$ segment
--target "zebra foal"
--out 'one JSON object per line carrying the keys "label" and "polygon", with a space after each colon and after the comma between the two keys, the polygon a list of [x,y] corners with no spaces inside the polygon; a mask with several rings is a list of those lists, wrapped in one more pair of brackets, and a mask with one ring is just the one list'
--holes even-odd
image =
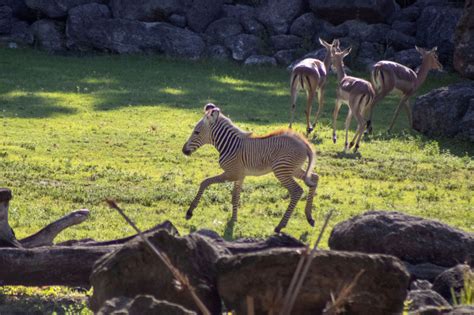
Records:
{"label": "zebra foal", "polygon": [[[312,172],[315,162],[315,155],[307,140],[290,130],[280,130],[261,137],[255,136],[248,132],[243,131],[233,124],[231,120],[221,113],[219,108],[212,104],[207,104],[204,108],[205,115],[196,125],[189,139],[184,145],[182,150],[185,155],[190,155],[204,144],[212,144],[220,154],[219,163],[224,172],[219,175],[205,179],[200,185],[199,189],[186,214],[186,219],[191,219],[193,211],[197,206],[203,193],[210,184],[233,181],[234,185],[232,193],[232,216],[231,221],[236,222],[241,189],[245,176],[258,176],[273,172],[282,185],[290,192],[290,203],[282,219],[275,229],[277,233],[286,226],[291,215],[298,201],[303,193],[303,189],[296,183],[295,178],[302,179],[309,188],[305,210],[306,218],[310,225],[314,227],[314,221],[311,212],[312,204],[319,178],[317,174]],[[308,157],[308,166],[306,170],[301,168]]]}

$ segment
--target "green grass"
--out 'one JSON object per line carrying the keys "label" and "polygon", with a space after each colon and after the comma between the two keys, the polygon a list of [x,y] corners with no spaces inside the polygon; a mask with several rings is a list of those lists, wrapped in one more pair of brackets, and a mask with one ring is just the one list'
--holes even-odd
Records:
{"label": "green grass", "polygon": [[[191,221],[184,220],[184,215],[201,181],[206,177],[218,174],[217,152],[211,147],[204,147],[190,157],[183,156],[181,149],[196,122],[201,118],[203,105],[210,101],[215,103],[242,128],[259,134],[287,126],[289,113],[289,73],[283,68],[250,68],[230,63],[181,61],[154,56],[54,56],[31,50],[12,50],[0,49],[0,186],[13,189],[10,221],[19,238],[30,235],[48,223],[74,209],[87,208],[91,210],[91,218],[81,225],[68,229],[58,237],[58,241],[85,238],[104,240],[130,235],[132,231],[122,219],[102,201],[106,198],[115,198],[143,230],[167,219],[171,220],[183,235],[201,228],[213,229],[228,239],[243,237],[264,237],[272,234],[288,204],[287,193],[272,175],[247,178],[244,184],[238,222],[233,229],[226,225],[231,214],[231,183],[209,187]],[[438,220],[468,231],[474,231],[473,190],[473,144],[452,139],[430,139],[408,129],[405,113],[401,113],[392,135],[385,132],[398,100],[398,96],[391,95],[377,107],[374,116],[374,134],[361,142],[360,156],[341,154],[343,143],[343,123],[347,110],[344,106],[339,116],[338,129],[339,142],[334,146],[331,139],[331,121],[335,92],[335,79],[331,78],[327,93],[326,105],[312,141],[317,152],[316,172],[321,176],[314,212],[318,227],[314,230],[305,222],[304,201],[300,202],[285,232],[303,240],[313,240],[325,214],[332,208],[336,211],[329,228],[342,220],[371,209],[397,210],[410,214]],[[445,74],[430,77],[419,93],[461,80],[456,76]],[[304,132],[304,98],[302,93],[298,101],[296,130]],[[329,232],[321,245],[326,248]],[[350,137],[356,128],[352,125]]]}

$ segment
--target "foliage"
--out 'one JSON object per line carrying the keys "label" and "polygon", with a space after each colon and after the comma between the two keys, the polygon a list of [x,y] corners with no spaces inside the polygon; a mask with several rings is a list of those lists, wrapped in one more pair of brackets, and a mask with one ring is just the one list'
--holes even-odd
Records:
{"label": "foliage", "polygon": [[456,305],[474,305],[474,273],[471,271],[467,271],[464,276],[464,284],[463,288],[461,288],[458,298],[453,288],[451,288],[451,295],[453,300],[453,304]]}

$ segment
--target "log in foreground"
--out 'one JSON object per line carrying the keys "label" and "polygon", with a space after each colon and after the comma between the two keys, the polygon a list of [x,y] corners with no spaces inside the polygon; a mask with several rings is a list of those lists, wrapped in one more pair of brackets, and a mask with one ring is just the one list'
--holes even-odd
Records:
{"label": "log in foreground", "polygon": [[0,285],[13,285],[36,286],[54,285],[77,286],[89,287],[89,277],[92,271],[95,261],[106,254],[112,252],[120,246],[111,245],[109,246],[79,247],[42,247],[31,249],[7,248],[0,249]]}

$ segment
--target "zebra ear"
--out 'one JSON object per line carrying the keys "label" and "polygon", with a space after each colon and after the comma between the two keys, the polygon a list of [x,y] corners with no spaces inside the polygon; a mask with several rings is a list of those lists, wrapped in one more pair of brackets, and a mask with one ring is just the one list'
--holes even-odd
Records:
{"label": "zebra ear", "polygon": [[204,112],[207,113],[207,111],[211,110],[212,109],[217,108],[217,106],[212,103],[209,103],[205,105],[204,108]]}
{"label": "zebra ear", "polygon": [[208,110],[207,109],[206,116],[210,122],[210,123],[214,123],[217,119],[218,118],[220,113],[220,109],[217,107],[215,107]]}

